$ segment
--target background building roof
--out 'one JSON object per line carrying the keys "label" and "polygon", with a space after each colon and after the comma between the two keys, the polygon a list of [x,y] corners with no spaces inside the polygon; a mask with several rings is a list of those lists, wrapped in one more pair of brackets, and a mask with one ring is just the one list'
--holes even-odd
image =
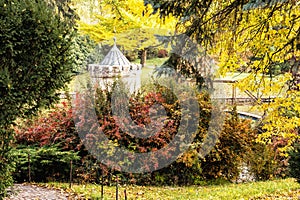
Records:
{"label": "background building roof", "polygon": [[118,48],[116,44],[116,40],[114,37],[114,44],[110,51],[108,53],[101,62],[100,65],[117,66],[131,66],[132,64],[130,62],[123,54]]}

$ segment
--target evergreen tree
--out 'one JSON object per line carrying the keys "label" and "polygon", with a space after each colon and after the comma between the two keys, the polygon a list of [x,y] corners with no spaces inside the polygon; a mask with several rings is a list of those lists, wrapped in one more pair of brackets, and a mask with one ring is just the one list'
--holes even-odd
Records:
{"label": "evergreen tree", "polygon": [[0,106],[0,165],[0,199],[5,195],[5,188],[12,183],[11,172],[13,168],[10,145],[13,138],[13,133],[11,126],[17,118],[22,118],[27,117],[35,113],[39,108],[50,106],[54,101],[58,100],[58,96],[57,92],[64,87],[65,83],[71,80],[72,74],[72,61],[70,48],[74,34],[74,17],[68,8],[64,1],[50,2],[47,3],[43,0],[0,0]]}

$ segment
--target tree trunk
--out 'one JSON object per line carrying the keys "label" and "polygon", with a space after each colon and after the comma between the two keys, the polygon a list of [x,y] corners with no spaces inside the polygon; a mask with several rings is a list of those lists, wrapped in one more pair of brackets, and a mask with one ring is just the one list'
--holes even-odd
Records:
{"label": "tree trunk", "polygon": [[141,52],[141,59],[140,57],[141,61],[140,63],[143,69],[144,66],[145,67],[147,56],[147,49],[142,49]]}

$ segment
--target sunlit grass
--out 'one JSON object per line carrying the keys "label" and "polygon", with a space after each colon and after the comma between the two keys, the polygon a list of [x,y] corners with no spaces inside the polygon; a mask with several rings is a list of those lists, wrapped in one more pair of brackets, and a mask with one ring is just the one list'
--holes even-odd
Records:
{"label": "sunlit grass", "polygon": [[[164,57],[166,58],[157,58],[147,59],[146,62],[146,67],[157,67],[162,65],[168,58],[169,57]],[[138,60],[133,61],[133,63],[137,63],[138,64],[140,63],[140,59],[136,59]]]}
{"label": "sunlit grass", "polygon": [[157,67],[162,65],[168,58],[168,57],[164,58],[156,58],[150,59],[146,61],[146,66],[150,66]]}
{"label": "sunlit grass", "polygon": [[[294,198],[298,199],[299,192],[294,192],[300,189],[300,185],[293,179],[285,179],[283,180],[277,180],[261,182],[255,182],[235,184],[235,183],[219,185],[199,186],[190,186],[186,187],[170,186],[157,187],[149,186],[119,186],[119,199],[124,199],[124,191],[126,188],[127,195],[127,199],[167,200],[176,199],[182,200],[207,199],[222,199],[226,200],[237,199],[251,199],[264,198],[273,199],[272,197],[277,198],[283,195],[295,195]],[[100,199],[101,195],[101,185],[88,184],[86,185],[72,185],[72,191],[78,194],[82,194],[86,199]],[[109,187],[104,185],[104,199],[116,199],[116,191],[114,186]],[[47,186],[58,188],[62,188],[70,191],[68,183],[48,183]],[[289,196],[293,199],[293,197]]]}

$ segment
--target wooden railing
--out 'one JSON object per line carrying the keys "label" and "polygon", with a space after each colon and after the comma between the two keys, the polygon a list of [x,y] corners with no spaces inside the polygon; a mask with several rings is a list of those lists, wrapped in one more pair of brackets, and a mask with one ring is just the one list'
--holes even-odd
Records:
{"label": "wooden railing", "polygon": [[226,104],[230,104],[234,105],[232,104],[241,105],[252,105],[258,102],[263,103],[267,103],[272,102],[274,98],[261,98],[256,100],[252,98],[246,97],[247,98],[243,98],[235,97],[237,98],[225,97],[217,97],[213,99],[215,100],[226,103]]}

